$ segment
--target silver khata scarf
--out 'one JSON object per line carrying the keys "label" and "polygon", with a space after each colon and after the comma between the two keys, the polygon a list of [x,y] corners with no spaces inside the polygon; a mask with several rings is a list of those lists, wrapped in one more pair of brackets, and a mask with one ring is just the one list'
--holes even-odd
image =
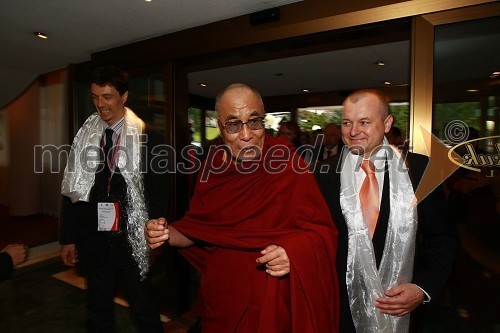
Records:
{"label": "silver khata scarf", "polygon": [[[148,212],[144,196],[144,186],[141,168],[141,140],[145,126],[144,122],[133,113],[130,109],[126,108],[124,123],[121,133],[120,147],[117,153],[117,165],[127,184],[127,192],[128,204],[126,208],[128,218],[127,222],[128,240],[131,247],[133,256],[139,268],[141,276],[145,277],[149,268],[149,249],[146,243],[144,232],[144,226],[148,219]],[[90,193],[95,181],[95,173],[99,164],[100,143],[106,124],[96,112],[87,119],[74,138],[63,179],[61,193],[69,197],[73,203],[80,201],[88,202]]]}
{"label": "silver khata scarf", "polygon": [[357,333],[399,333],[408,332],[410,315],[400,317],[383,314],[374,306],[376,297],[385,297],[384,291],[398,285],[410,282],[412,278],[417,224],[417,216],[416,207],[413,202],[415,196],[406,166],[398,151],[389,145],[385,139],[381,149],[385,150],[388,164],[388,174],[390,181],[390,213],[384,250],[379,269],[377,270],[373,246],[365,223],[362,217],[358,190],[355,184],[354,171],[361,161],[361,157],[355,162],[356,155],[349,152],[343,156],[342,165],[340,197],[340,203],[348,228],[348,251],[346,281],[351,312]]}

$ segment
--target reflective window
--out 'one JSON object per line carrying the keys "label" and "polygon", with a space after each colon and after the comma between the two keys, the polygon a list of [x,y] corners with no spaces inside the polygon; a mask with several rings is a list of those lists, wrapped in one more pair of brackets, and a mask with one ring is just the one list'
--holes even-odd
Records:
{"label": "reflective window", "polygon": [[328,107],[321,107],[299,108],[297,113],[298,121],[300,128],[305,131],[313,131],[318,128],[324,128],[325,124],[332,123],[340,124],[341,118],[342,106],[330,106]]}
{"label": "reflective window", "polygon": [[161,74],[148,74],[150,75],[138,76],[131,76],[129,79],[129,96],[126,105],[144,121],[154,126],[159,130],[165,132],[166,120],[164,112],[165,104],[164,89],[165,91],[164,79]]}
{"label": "reflective window", "polygon": [[205,127],[206,125],[205,139],[208,141],[212,140],[218,137],[219,135],[218,131],[216,127],[217,121],[217,115],[215,111],[207,110],[205,116]]}
{"label": "reflective window", "polygon": [[[498,234],[500,230],[500,176],[498,161],[500,145],[499,135],[500,77],[494,73],[500,71],[500,57],[497,49],[500,44],[500,16],[495,18],[438,26],[435,30],[435,68],[433,112],[433,132],[457,153],[464,158],[465,164],[446,179],[443,185],[444,192],[449,202],[449,215],[457,232],[459,247],[455,261],[455,273],[451,278],[449,297],[447,302],[459,310],[460,316],[467,318],[468,323],[480,323],[479,327],[488,322],[493,322],[499,315],[487,304],[496,304],[497,300],[496,295],[490,293],[498,284],[498,278],[494,273],[498,263]],[[476,295],[483,295],[478,300]]]}
{"label": "reflective window", "polygon": [[201,145],[201,124],[202,110],[197,108],[189,108],[188,111],[188,127],[191,131],[192,135],[192,139],[191,143],[198,145]]}
{"label": "reflective window", "polygon": [[[452,145],[467,140],[467,132],[476,132],[481,137],[499,135],[500,79],[500,56],[494,47],[500,43],[500,17],[492,18],[438,26],[435,30],[435,65],[434,86],[433,133],[446,143]],[[494,145],[484,140],[481,145],[490,152],[494,152]]]}
{"label": "reflective window", "polygon": [[265,123],[265,127],[269,134],[276,136],[278,132],[280,125],[281,122],[283,122],[291,120],[291,112],[268,112],[270,113],[266,113]]}
{"label": "reflective window", "polygon": [[188,109],[188,126],[192,133],[192,139],[191,143],[200,146],[207,142],[215,139],[219,136],[218,131],[216,127],[217,121],[217,116],[215,111],[209,110],[203,110],[199,108],[192,107]]}

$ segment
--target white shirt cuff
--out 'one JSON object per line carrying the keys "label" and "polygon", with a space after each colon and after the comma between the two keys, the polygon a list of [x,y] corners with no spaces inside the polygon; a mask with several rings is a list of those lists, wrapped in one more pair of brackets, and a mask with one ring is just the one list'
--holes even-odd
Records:
{"label": "white shirt cuff", "polygon": [[415,284],[424,294],[424,297],[423,304],[425,304],[431,301],[431,298],[429,294],[423,289],[419,286]]}

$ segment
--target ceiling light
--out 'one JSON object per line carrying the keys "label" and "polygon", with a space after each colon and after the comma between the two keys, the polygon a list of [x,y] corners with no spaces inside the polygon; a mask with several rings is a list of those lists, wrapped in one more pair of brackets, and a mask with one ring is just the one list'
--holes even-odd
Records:
{"label": "ceiling light", "polygon": [[497,71],[493,72],[490,76],[490,78],[494,79],[495,78],[496,78],[500,76],[500,71]]}
{"label": "ceiling light", "polygon": [[302,89],[302,91],[307,93],[308,91],[309,93],[309,89]]}
{"label": "ceiling light", "polygon": [[34,32],[34,34],[38,37],[43,39],[47,39],[48,38],[47,35],[43,34],[45,33],[39,32]]}
{"label": "ceiling light", "polygon": [[486,127],[488,131],[494,131],[495,127],[495,121],[487,120],[486,123]]}
{"label": "ceiling light", "polygon": [[147,2],[151,2],[153,0],[144,0]]}
{"label": "ceiling light", "polygon": [[470,92],[471,93],[480,91],[477,89],[467,89],[466,92]]}
{"label": "ceiling light", "polygon": [[384,81],[384,84],[387,85],[391,85],[391,81]]}
{"label": "ceiling light", "polygon": [[381,66],[385,66],[385,62],[381,61],[377,61],[376,64],[376,65]]}
{"label": "ceiling light", "polygon": [[207,84],[205,83],[199,83],[199,86],[203,87],[207,87]]}

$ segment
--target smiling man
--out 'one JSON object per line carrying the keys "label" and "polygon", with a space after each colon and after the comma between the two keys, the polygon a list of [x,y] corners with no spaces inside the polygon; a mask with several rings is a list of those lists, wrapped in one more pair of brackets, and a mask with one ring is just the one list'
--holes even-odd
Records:
{"label": "smiling man", "polygon": [[[218,128],[223,142],[210,152],[205,163],[214,170],[205,181],[198,181],[188,212],[182,219],[168,225],[163,217],[147,222],[146,235],[151,248],[156,248],[164,244],[182,248],[181,253],[201,272],[198,313],[201,318],[201,332],[236,333],[338,332],[338,286],[334,268],[337,238],[335,228],[313,177],[310,173],[296,173],[292,166],[293,145],[285,140],[264,135],[264,107],[259,92],[243,84],[231,84],[216,96],[216,109],[218,116]],[[273,164],[271,151],[281,157]]]}
{"label": "smiling man", "polygon": [[[337,272],[340,283],[340,299],[341,305],[340,332],[349,333],[409,332],[410,314],[422,304],[434,299],[444,287],[451,272],[456,246],[456,241],[446,213],[445,203],[440,186],[415,207],[413,203],[415,190],[428,163],[428,157],[409,152],[404,162],[398,151],[388,143],[384,136],[392,126],[393,118],[389,111],[388,98],[378,90],[366,89],[353,92],[344,100],[341,130],[342,138],[349,149],[343,149],[341,154],[318,168],[317,179],[339,232],[339,243],[337,259]],[[322,173],[327,168],[330,172]]]}
{"label": "smiling man", "polygon": [[[149,258],[143,228],[148,219],[165,215],[167,203],[167,181],[164,174],[153,172],[151,162],[153,149],[163,141],[160,133],[146,124],[125,106],[128,96],[128,82],[125,72],[113,67],[100,67],[91,74],[90,93],[97,112],[90,116],[75,136],[62,183],[63,203],[60,224],[61,259],[68,266],[81,264],[87,279],[87,303],[89,332],[115,332],[114,311],[114,297],[117,277],[121,281],[132,311],[142,332],[163,332],[162,326],[147,276]],[[142,143],[147,147],[147,155],[143,155]]]}

